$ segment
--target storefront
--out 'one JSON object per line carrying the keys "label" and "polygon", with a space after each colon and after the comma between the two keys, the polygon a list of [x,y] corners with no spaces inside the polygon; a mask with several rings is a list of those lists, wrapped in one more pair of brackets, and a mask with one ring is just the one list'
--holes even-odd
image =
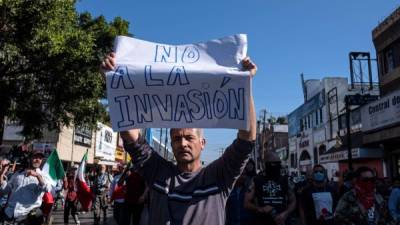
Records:
{"label": "storefront", "polygon": [[383,147],[384,151],[384,159],[388,166],[387,170],[388,176],[394,177],[400,174],[400,89],[380,99],[362,107],[361,111],[362,121],[362,131],[364,132],[363,143],[365,145],[378,145]]}
{"label": "storefront", "polygon": [[[362,166],[367,166],[375,170],[378,177],[386,177],[386,174],[384,170],[384,162],[382,158],[383,156],[383,149],[377,148],[369,148],[362,147],[358,148],[352,148],[352,159],[353,169],[356,169]],[[331,164],[336,163],[339,170],[338,172],[342,174],[348,170],[348,152],[346,148],[341,147],[339,148],[332,148],[328,151],[320,156],[320,162],[324,164],[327,163]]]}

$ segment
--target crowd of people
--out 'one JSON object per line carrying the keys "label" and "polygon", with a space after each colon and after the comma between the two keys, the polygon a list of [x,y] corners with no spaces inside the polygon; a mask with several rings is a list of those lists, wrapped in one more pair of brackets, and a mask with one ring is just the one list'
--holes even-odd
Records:
{"label": "crowd of people", "polygon": [[[145,206],[148,200],[147,188],[142,177],[136,173],[130,165],[121,165],[110,167],[99,165],[93,167],[85,174],[93,197],[90,212],[82,211],[80,206],[79,195],[77,188],[77,165],[73,166],[66,171],[66,176],[55,185],[57,186],[52,186],[41,171],[41,167],[44,161],[44,154],[39,151],[32,151],[22,163],[11,163],[6,159],[2,160],[0,166],[0,179],[1,183],[0,194],[0,205],[1,209],[0,220],[2,224],[27,224],[32,225],[51,224],[53,213],[57,210],[63,210],[64,216],[64,224],[71,224],[70,219],[72,216],[73,224],[80,224],[79,213],[93,213],[93,224],[98,224],[107,220],[107,211],[110,205],[113,210],[113,217],[117,224],[122,225],[132,225],[147,224],[146,219]],[[48,194],[50,193],[52,201],[48,202]]]}
{"label": "crowd of people", "polygon": [[328,178],[326,169],[321,165],[315,165],[309,173],[297,176],[296,175],[288,176],[283,169],[279,158],[275,153],[267,152],[265,160],[264,171],[256,173],[254,161],[249,161],[244,171],[241,175],[228,199],[226,207],[226,225],[280,225],[284,224],[293,225],[357,225],[388,224],[400,224],[400,177],[395,179],[378,179],[374,170],[365,166],[357,168],[354,172],[346,172],[340,181]]}
{"label": "crowd of people", "polygon": [[[326,169],[321,165],[316,165],[306,176],[289,176],[285,174],[278,156],[272,152],[268,152],[265,157],[264,170],[257,172],[254,161],[249,160],[233,187],[227,200],[225,209],[226,225],[280,225],[284,224],[293,225],[325,225],[342,224],[346,225],[359,224],[400,224],[400,178],[394,179],[392,183],[387,179],[377,179],[373,169],[366,167],[360,167],[356,171],[346,173],[340,183],[328,178]],[[11,224],[46,224],[48,218],[54,210],[64,210],[64,223],[69,224],[71,216],[75,224],[80,224],[79,215],[80,210],[76,184],[77,165],[67,169],[65,178],[57,183],[56,187],[52,188],[44,178],[40,168],[43,163],[43,153],[34,150],[24,164],[15,164],[6,159],[1,160],[1,187],[0,191],[1,221]],[[93,194],[93,199],[91,211],[81,213],[93,213],[93,223],[98,224],[102,221],[106,221],[108,207],[112,207],[113,217],[117,224],[122,225],[149,224],[148,209],[150,201],[149,190],[145,183],[145,179],[135,171],[132,164],[124,165],[120,164],[111,168],[104,165],[93,167],[85,174]],[[45,192],[52,192],[54,199],[52,210],[46,212],[46,206],[43,201]]]}

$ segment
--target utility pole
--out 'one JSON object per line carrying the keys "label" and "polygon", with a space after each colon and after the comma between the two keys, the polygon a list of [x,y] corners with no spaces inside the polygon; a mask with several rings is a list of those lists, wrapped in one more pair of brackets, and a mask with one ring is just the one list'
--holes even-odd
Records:
{"label": "utility pole", "polygon": [[256,140],[256,144],[254,149],[253,150],[253,157],[255,164],[256,169],[260,169],[258,167],[258,159],[257,155],[258,157],[257,151],[259,150],[260,146],[260,120],[257,120]]}
{"label": "utility pole", "polygon": [[351,171],[353,170],[352,163],[352,146],[351,139],[350,114],[350,107],[349,98],[347,95],[345,98],[346,120],[347,134],[347,141],[348,159],[348,163],[349,171]]}
{"label": "utility pole", "polygon": [[[262,110],[263,112],[262,122],[263,122],[262,126],[261,135],[260,152],[259,151],[261,158],[261,160],[264,160],[265,156],[264,158],[264,148],[265,136],[266,120],[267,109]],[[261,168],[263,164],[264,163],[261,163]],[[262,167],[261,169],[263,169]]]}

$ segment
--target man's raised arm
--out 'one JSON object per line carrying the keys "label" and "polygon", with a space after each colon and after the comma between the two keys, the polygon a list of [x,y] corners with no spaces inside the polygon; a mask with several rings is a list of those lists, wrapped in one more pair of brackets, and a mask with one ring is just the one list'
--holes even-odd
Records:
{"label": "man's raised arm", "polygon": [[[256,115],[254,105],[253,96],[251,92],[250,96],[249,107],[249,118],[248,118],[250,126],[248,131],[246,130],[239,130],[238,137],[239,139],[249,141],[255,141],[256,137]],[[251,75],[251,76],[250,80],[256,74],[257,70],[257,66],[247,57],[242,62],[242,64],[244,69],[249,71]]]}

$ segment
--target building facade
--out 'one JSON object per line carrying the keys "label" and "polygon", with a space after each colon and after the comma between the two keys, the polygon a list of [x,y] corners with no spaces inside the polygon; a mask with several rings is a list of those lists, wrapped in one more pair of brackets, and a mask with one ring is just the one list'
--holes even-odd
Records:
{"label": "building facade", "polygon": [[381,98],[378,100],[362,107],[361,116],[363,126],[362,129],[365,134],[362,141],[366,145],[378,145],[384,148],[384,156],[387,163],[387,174],[392,177],[400,175],[400,6],[372,31],[372,38],[376,50],[378,63],[378,75]]}
{"label": "building facade", "polygon": [[[352,89],[348,82],[347,78],[341,77],[327,77],[320,80],[308,80],[303,83],[304,98],[305,102],[288,115],[289,127],[289,144],[290,172],[309,172],[315,164],[322,164],[327,170],[329,177],[334,177],[347,170],[347,156],[346,143],[340,140],[346,135],[343,131],[342,122],[345,111],[345,99],[346,95],[355,95],[362,91],[365,95],[365,89]],[[352,132],[354,134],[358,127],[359,131],[361,121],[360,114],[353,114],[352,117],[356,118],[353,123]],[[372,160],[370,157],[378,158],[376,155],[370,155],[368,149],[368,154],[360,155],[360,159]],[[369,94],[376,95],[379,93],[378,89],[375,85],[373,89],[368,91]],[[362,147],[362,144],[353,145],[353,151],[359,151],[356,149]],[[381,171],[383,166],[381,161],[377,169]],[[355,110],[356,106],[351,109]]]}

